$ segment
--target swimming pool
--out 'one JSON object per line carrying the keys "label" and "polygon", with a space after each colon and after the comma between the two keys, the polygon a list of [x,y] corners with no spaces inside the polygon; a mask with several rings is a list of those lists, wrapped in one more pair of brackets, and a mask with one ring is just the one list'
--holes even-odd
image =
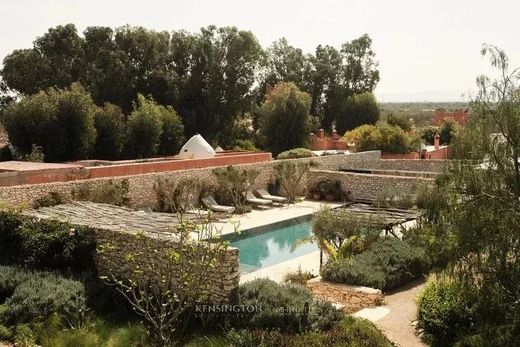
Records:
{"label": "swimming pool", "polygon": [[312,252],[318,250],[317,244],[311,243],[305,243],[295,248],[297,241],[312,236],[311,223],[309,220],[305,221],[299,221],[287,222],[282,225],[278,225],[269,226],[264,230],[252,233],[247,231],[238,239],[231,241],[230,245],[239,249],[240,267],[240,272],[245,273],[250,272],[286,261]]}

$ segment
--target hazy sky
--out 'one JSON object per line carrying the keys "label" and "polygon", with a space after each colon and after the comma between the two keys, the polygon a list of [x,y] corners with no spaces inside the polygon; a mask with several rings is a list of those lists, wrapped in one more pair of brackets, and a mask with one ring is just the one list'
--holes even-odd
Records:
{"label": "hazy sky", "polygon": [[301,48],[306,52],[313,52],[318,43],[338,46],[367,32],[373,38],[373,46],[380,64],[381,80],[376,90],[379,101],[456,100],[474,86],[475,77],[488,71],[488,62],[479,54],[483,42],[496,44],[508,53],[512,65],[520,66],[520,28],[518,22],[520,2],[513,0],[450,0],[411,0],[359,0],[355,1],[325,0],[316,1],[260,0],[251,1],[225,0],[147,0],[2,0],[0,7],[0,60],[13,49],[31,47],[34,38],[43,34],[49,27],[73,22],[81,32],[89,25],[101,25],[115,27],[127,24],[168,31],[182,29],[198,31],[200,27],[212,24],[219,26],[236,26],[253,32],[264,47],[281,37],[286,37],[292,45]]}

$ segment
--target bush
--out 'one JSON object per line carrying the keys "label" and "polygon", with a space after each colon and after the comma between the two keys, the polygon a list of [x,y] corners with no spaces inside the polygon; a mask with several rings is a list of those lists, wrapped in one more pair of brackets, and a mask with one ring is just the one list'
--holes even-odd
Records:
{"label": "bush", "polygon": [[341,258],[329,261],[321,270],[321,275],[327,280],[354,285],[361,285],[380,289],[386,291],[396,288],[408,282],[425,274],[430,268],[430,262],[423,249],[418,247],[412,246],[406,242],[396,238],[390,237],[384,237],[373,243],[369,249],[351,258]]}
{"label": "bush", "polygon": [[10,329],[5,326],[0,324],[0,342],[10,341],[12,337],[12,334],[11,329]]}
{"label": "bush", "polygon": [[153,185],[157,200],[156,209],[161,212],[185,212],[198,205],[201,193],[203,191],[209,186],[206,182],[196,178],[189,178],[181,179],[175,182],[171,182],[167,179],[158,178]]}
{"label": "bush", "polygon": [[295,202],[297,194],[301,188],[301,182],[303,178],[312,167],[318,165],[312,160],[309,162],[281,161],[276,164],[274,168],[275,170],[275,176],[276,180],[283,189],[290,203]]}
{"label": "bush", "polygon": [[278,331],[266,330],[233,330],[228,331],[225,337],[219,337],[200,339],[194,341],[187,346],[200,347],[205,346],[209,347],[222,346],[247,347],[269,347],[273,346],[286,347],[321,347],[344,346],[369,347],[389,347],[393,345],[377,327],[368,320],[348,316],[345,317],[329,331],[321,332],[308,332],[301,334],[289,334]]}
{"label": "bush", "polygon": [[414,139],[401,129],[401,128],[384,123],[378,123],[375,125],[362,125],[346,133],[344,137],[345,141],[355,143],[356,147],[356,151],[361,152],[361,151],[380,150],[387,153],[396,153],[401,154],[408,153],[414,149]]}
{"label": "bush", "polygon": [[118,106],[106,102],[103,108],[99,108],[94,117],[94,124],[97,134],[94,149],[94,158],[97,159],[114,160],[119,159],[122,151],[125,138],[125,118],[121,110]]}
{"label": "bush", "polygon": [[31,347],[36,345],[36,338],[34,333],[29,325],[25,324],[21,324],[16,326],[14,334],[14,341],[16,346],[27,347]]}
{"label": "bush", "polygon": [[180,117],[174,109],[170,106],[164,107],[159,105],[161,124],[162,122],[162,127],[161,136],[160,136],[158,153],[165,156],[178,154],[178,153],[184,142],[184,127]]}
{"label": "bush", "polygon": [[389,114],[387,118],[387,123],[390,125],[399,127],[405,131],[410,131],[412,127],[412,121],[410,121],[410,119],[403,115],[399,115]]}
{"label": "bush", "polygon": [[287,159],[304,158],[311,157],[315,156],[313,152],[309,149],[305,148],[295,148],[283,152],[278,155],[276,159]]}
{"label": "bush", "polygon": [[41,207],[49,207],[61,204],[65,204],[66,200],[60,193],[56,192],[51,192],[41,197],[37,199],[36,199],[33,205],[34,208],[37,209]]}
{"label": "bush", "polygon": [[144,96],[139,94],[136,105],[134,105],[134,110],[128,119],[127,140],[125,148],[127,155],[131,158],[145,158],[157,156],[162,130],[162,122],[160,116],[160,110],[158,105],[152,100],[147,100]]}
{"label": "bush", "polygon": [[458,281],[446,277],[442,277],[436,280],[429,281],[425,288],[418,298],[418,323],[420,327],[437,339],[446,343],[452,342],[458,337],[467,334],[469,329],[473,326],[477,299],[470,288],[464,286]]}
{"label": "bush", "polygon": [[[244,284],[239,287],[239,299],[241,305],[261,306],[261,311],[256,311],[251,315],[233,322],[235,326],[244,327],[277,329],[288,331],[299,332],[309,330],[325,330],[331,328],[341,317],[341,313],[330,304],[315,300],[310,292],[303,286],[291,284],[277,284],[276,282],[266,279],[258,279]],[[308,306],[308,313],[304,308]]]}
{"label": "bush", "polygon": [[9,264],[20,264],[30,268],[60,270],[70,270],[78,272],[94,269],[93,255],[95,250],[95,244],[91,230],[87,227],[81,226],[74,226],[67,223],[61,223],[56,221],[34,220],[15,211],[0,211],[0,263]]}
{"label": "bush", "polygon": [[4,319],[8,322],[15,323],[30,322],[38,318],[45,318],[54,313],[59,313],[71,327],[78,327],[82,325],[85,317],[86,309],[86,299],[84,286],[81,282],[64,278],[58,275],[51,273],[46,273],[32,272],[25,280],[20,282],[15,288],[13,294],[5,301],[6,309],[4,315]]}
{"label": "bush", "polygon": [[75,200],[92,201],[90,202],[102,203],[120,206],[128,206],[130,202],[129,193],[129,183],[127,179],[123,179],[119,183],[112,180],[93,186],[85,184],[81,184],[77,187],[73,189],[71,193]]}
{"label": "bush", "polygon": [[315,277],[311,272],[307,271],[302,271],[301,267],[299,267],[297,271],[288,273],[284,276],[284,282],[289,283],[304,285],[305,285],[307,281]]}

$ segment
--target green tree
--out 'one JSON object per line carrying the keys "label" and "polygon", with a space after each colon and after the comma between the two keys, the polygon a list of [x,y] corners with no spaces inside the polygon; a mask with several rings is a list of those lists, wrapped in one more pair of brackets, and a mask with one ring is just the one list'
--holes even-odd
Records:
{"label": "green tree", "polygon": [[366,92],[368,93],[359,94],[348,97],[343,107],[341,115],[336,120],[336,128],[338,132],[342,134],[359,126],[365,124],[374,124],[379,120],[380,110],[377,102],[373,94]]}
{"label": "green tree", "polygon": [[311,100],[308,94],[299,90],[293,83],[280,83],[275,86],[273,91],[267,96],[259,111],[260,115],[260,133],[264,146],[268,149],[272,151],[274,155],[289,149],[305,146],[308,137],[310,113],[309,113]]}
{"label": "green tree", "polygon": [[501,341],[500,345],[515,345],[518,340],[518,327],[520,323],[520,145],[520,78],[519,69],[510,72],[507,57],[503,51],[493,46],[485,45],[482,52],[490,57],[491,65],[498,71],[496,80],[483,76],[477,79],[479,90],[472,104],[472,120],[463,131],[474,141],[464,141],[461,145],[468,145],[466,149],[472,161],[457,161],[453,163],[449,174],[439,181],[444,203],[437,207],[442,217],[437,223],[437,243],[451,249],[451,261],[449,269],[457,281],[476,293],[476,310],[472,318],[472,331],[455,331],[455,335],[472,334],[485,341]]}
{"label": "green tree", "polygon": [[4,125],[9,135],[10,140],[19,152],[23,155],[27,155],[31,153],[33,146],[42,146],[46,161],[62,161],[83,159],[87,158],[92,149],[96,135],[94,124],[94,115],[97,109],[90,96],[79,84],[72,84],[71,87],[63,90],[49,89],[45,92],[41,92],[24,98],[19,102],[11,104],[4,112]]}
{"label": "green tree", "polygon": [[391,153],[408,153],[414,149],[414,142],[412,137],[407,134],[399,127],[380,122],[375,125],[362,125],[346,133],[344,137],[346,141],[355,143],[357,152],[358,151],[381,150],[382,152]]}
{"label": "green tree", "polygon": [[100,159],[115,160],[119,159],[122,151],[125,139],[125,134],[126,130],[125,119],[119,107],[109,103],[105,103],[104,107],[97,110],[94,117],[94,124],[97,134],[93,157],[96,159]]}
{"label": "green tree", "polygon": [[162,129],[159,144],[158,154],[163,155],[173,155],[178,153],[184,142],[184,128],[180,117],[172,107],[160,107],[160,117],[162,125]]}
{"label": "green tree", "polygon": [[399,127],[405,131],[410,131],[412,128],[413,122],[409,119],[405,117],[407,116],[401,115],[395,115],[391,113],[387,116],[386,120],[388,124]]}
{"label": "green tree", "polygon": [[439,128],[440,141],[442,144],[449,145],[454,139],[456,137],[459,130],[459,126],[458,124],[454,119],[448,118],[443,121]]}
{"label": "green tree", "polygon": [[159,148],[162,131],[162,124],[161,115],[165,108],[156,104],[153,100],[145,98],[143,95],[139,94],[136,104],[134,106],[134,110],[131,114],[128,120],[128,128],[126,148],[127,155],[132,158],[147,158],[156,156]]}

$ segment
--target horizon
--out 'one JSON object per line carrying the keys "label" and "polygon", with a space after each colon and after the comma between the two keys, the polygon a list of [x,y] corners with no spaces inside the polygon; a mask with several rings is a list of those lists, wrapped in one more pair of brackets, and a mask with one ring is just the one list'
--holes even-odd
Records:
{"label": "horizon", "polygon": [[[514,15],[520,6],[512,1],[498,0],[500,4],[490,8],[485,1],[470,2],[465,0],[455,4],[445,1],[416,3],[407,1],[400,1],[389,4],[381,0],[374,0],[369,3],[345,3],[333,0],[327,0],[317,4],[309,0],[298,2],[297,8],[292,1],[280,3],[270,0],[264,1],[261,6],[245,6],[236,0],[232,0],[217,4],[207,1],[199,1],[189,4],[160,0],[150,1],[144,6],[118,0],[109,2],[96,0],[86,3],[78,1],[57,0],[49,1],[29,0],[4,4],[6,13],[11,13],[0,25],[3,36],[3,43],[0,47],[0,60],[15,49],[29,48],[37,37],[43,35],[49,28],[70,23],[74,24],[80,34],[88,26],[108,26],[113,28],[125,25],[138,26],[161,31],[184,30],[194,32],[209,25],[224,26],[235,26],[242,30],[249,30],[256,36],[263,48],[270,46],[278,38],[286,37],[289,43],[307,53],[313,53],[318,44],[339,46],[366,33],[372,38],[374,51],[379,64],[381,79],[374,92],[380,102],[464,102],[473,91],[476,77],[490,72],[488,60],[479,55],[483,43],[495,44],[507,53],[513,66],[520,65],[520,42],[515,38]],[[504,13],[496,14],[502,7],[510,9]]]}

